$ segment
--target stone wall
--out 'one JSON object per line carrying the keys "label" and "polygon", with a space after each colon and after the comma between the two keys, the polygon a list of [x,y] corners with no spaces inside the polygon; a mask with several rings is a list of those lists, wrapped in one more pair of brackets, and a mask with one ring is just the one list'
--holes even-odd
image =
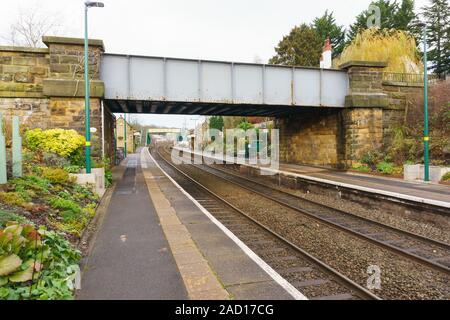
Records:
{"label": "stone wall", "polygon": [[381,62],[350,61],[340,67],[347,70],[349,77],[349,91],[344,109],[303,108],[294,115],[290,115],[284,118],[277,119],[276,124],[280,131],[280,159],[284,162],[328,166],[341,168],[350,167],[353,163],[358,162],[365,153],[375,150],[385,150],[391,143],[395,128],[402,125],[409,95],[423,89],[423,87],[406,83],[395,83],[383,81],[383,70],[386,64]]}
{"label": "stone wall", "polygon": [[299,113],[282,118],[276,119],[276,128],[280,128],[280,159],[282,162],[333,167],[340,167],[342,154],[341,147],[341,138],[340,127],[341,119],[340,110],[329,108],[309,108]]}
{"label": "stone wall", "polygon": [[369,151],[378,150],[383,146],[383,109],[374,107],[376,108],[347,108],[342,111],[342,125],[344,134],[343,147],[344,152],[343,157],[344,161],[343,165],[346,167],[350,167],[353,163],[360,161],[362,156]]}
{"label": "stone wall", "polygon": [[[32,128],[38,127],[44,129],[58,127],[68,129],[74,129],[83,135],[85,134],[84,113],[85,106],[84,97],[84,44],[82,39],[54,37],[42,37],[47,48],[0,47],[0,110],[8,122],[11,116],[16,115],[20,117],[22,126]],[[104,84],[99,80],[100,60],[101,54],[104,50],[103,42],[99,40],[90,40],[89,66],[91,95],[91,126],[96,128],[97,132],[92,134],[92,154],[96,157],[101,157],[101,134],[102,130],[101,109],[101,101],[104,91]],[[105,147],[106,155],[111,158],[114,152],[114,135],[113,131],[105,133]],[[105,129],[109,130],[115,126],[114,118],[110,112],[105,111]]]}
{"label": "stone wall", "polygon": [[419,94],[423,92],[423,85],[413,84],[415,83],[399,82],[383,81],[383,92],[388,95],[388,106],[383,109],[383,151],[392,143],[396,128],[403,126],[405,120],[406,112],[408,105],[408,96]]}

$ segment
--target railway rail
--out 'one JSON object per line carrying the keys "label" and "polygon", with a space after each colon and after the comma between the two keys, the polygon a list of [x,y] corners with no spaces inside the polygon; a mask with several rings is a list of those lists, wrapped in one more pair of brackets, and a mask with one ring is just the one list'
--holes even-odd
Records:
{"label": "railway rail", "polygon": [[439,241],[400,229],[363,217],[300,197],[252,179],[235,174],[229,171],[205,165],[195,165],[195,167],[212,175],[267,198],[289,208],[313,218],[319,221],[385,248],[430,267],[450,275],[450,245],[444,242]]}
{"label": "railway rail", "polygon": [[271,229],[257,221],[249,215],[221,197],[205,186],[193,179],[163,156],[158,149],[153,149],[152,154],[158,162],[178,183],[206,209],[282,276],[309,298],[314,299],[339,299],[343,300],[356,299],[373,299],[380,300],[380,297],[360,285],[322,261],[307,252]]}

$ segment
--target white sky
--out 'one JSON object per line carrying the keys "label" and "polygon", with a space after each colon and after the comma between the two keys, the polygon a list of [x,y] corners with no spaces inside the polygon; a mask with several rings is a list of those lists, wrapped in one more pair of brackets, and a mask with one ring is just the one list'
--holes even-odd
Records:
{"label": "white sky", "polygon": [[[274,48],[281,39],[285,35],[296,25],[303,23],[310,23],[314,18],[323,14],[326,9],[333,11],[338,23],[346,27],[354,21],[356,15],[368,7],[370,0],[226,0],[103,0],[105,8],[94,8],[89,11],[89,34],[91,38],[103,39],[108,53],[121,53],[201,59],[254,62],[256,57],[265,62],[274,55]],[[83,0],[16,0],[8,2],[10,6],[0,11],[0,34],[5,34],[17,16],[19,8],[39,7],[41,11],[61,15],[64,25],[64,36],[83,37]],[[185,116],[166,116],[146,115],[138,118],[143,122],[171,126],[183,126]],[[416,0],[416,9],[428,4],[428,0]],[[198,117],[187,116],[188,125],[192,126]]]}

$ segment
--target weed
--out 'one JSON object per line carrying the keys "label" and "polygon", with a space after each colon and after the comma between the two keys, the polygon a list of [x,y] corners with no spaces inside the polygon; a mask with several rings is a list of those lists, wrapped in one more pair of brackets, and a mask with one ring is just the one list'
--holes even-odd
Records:
{"label": "weed", "polygon": [[394,167],[393,163],[389,163],[389,162],[382,161],[376,165],[377,171],[384,174],[393,174],[394,172]]}
{"label": "weed", "polygon": [[42,168],[42,173],[43,177],[47,179],[52,183],[60,184],[64,184],[68,182],[69,180],[69,174],[65,170],[58,168],[53,168],[46,167]]}

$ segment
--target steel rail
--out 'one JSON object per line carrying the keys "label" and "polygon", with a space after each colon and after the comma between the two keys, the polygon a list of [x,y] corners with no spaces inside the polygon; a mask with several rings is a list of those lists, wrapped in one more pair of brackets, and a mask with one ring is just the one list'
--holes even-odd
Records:
{"label": "steel rail", "polygon": [[351,290],[353,290],[359,294],[361,298],[364,298],[372,300],[382,300],[381,298],[352,280],[338,271],[299,247],[293,243],[264,225],[253,218],[240,209],[218,195],[202,184],[191,177],[161,155],[158,148],[156,148],[156,152],[162,160],[177,172],[213,197],[240,214],[246,218],[290,247],[305,257],[310,261],[326,271],[338,279],[338,281]]}
{"label": "steel rail", "polygon": [[[198,169],[236,185],[237,186],[259,195],[275,202],[281,205],[305,215],[306,215],[318,221],[326,224],[338,230],[344,231],[357,237],[389,250],[427,266],[444,273],[450,275],[450,268],[446,266],[424,258],[395,246],[370,237],[360,232],[353,230],[352,229],[318,216],[314,213],[308,210],[299,208],[267,194],[253,189],[247,186],[241,184],[208,171],[196,165],[193,165]],[[265,185],[263,186],[267,188],[271,188]],[[282,192],[274,188],[271,189]]]}
{"label": "steel rail", "polygon": [[335,208],[331,206],[325,204],[319,203],[310,199],[304,198],[299,196],[282,190],[276,187],[271,186],[262,183],[253,179],[239,175],[234,173],[229,170],[224,169],[220,169],[216,167],[208,166],[213,169],[224,173],[259,185],[268,189],[274,190],[278,192],[283,193],[287,195],[302,201],[334,211],[344,215],[350,216],[356,219],[377,225],[379,227],[385,228],[398,233],[408,236],[417,240],[427,242],[428,244],[438,246],[446,250],[450,250],[450,244],[415,233],[391,226],[375,220],[357,215],[350,212]]}

